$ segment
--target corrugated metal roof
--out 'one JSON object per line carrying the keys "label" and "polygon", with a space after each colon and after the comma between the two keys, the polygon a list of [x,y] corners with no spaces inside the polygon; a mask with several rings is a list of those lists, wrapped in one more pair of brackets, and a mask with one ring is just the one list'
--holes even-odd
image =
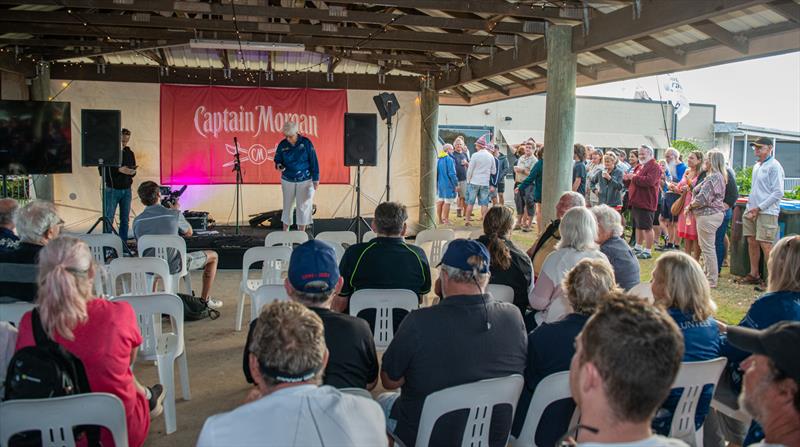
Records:
{"label": "corrugated metal roof", "polygon": [[651,50],[635,41],[629,40],[612,45],[606,48],[611,51],[623,57],[629,57],[645,53],[650,53]]}
{"label": "corrugated metal roof", "polygon": [[787,19],[773,10],[762,5],[758,5],[746,9],[733,12],[713,18],[712,21],[731,32],[736,33],[744,32],[752,29],[779,23],[787,22]]}

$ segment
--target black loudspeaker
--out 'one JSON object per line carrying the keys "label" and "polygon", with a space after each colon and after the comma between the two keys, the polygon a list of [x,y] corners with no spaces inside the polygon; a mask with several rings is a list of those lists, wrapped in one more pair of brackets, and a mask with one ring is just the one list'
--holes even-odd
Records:
{"label": "black loudspeaker", "polygon": [[[312,224],[313,233],[315,237],[320,233],[330,231],[353,231],[350,227],[352,222],[352,218],[318,218],[313,220],[313,226]],[[366,222],[371,225],[372,218],[365,218]]]}
{"label": "black loudspeaker", "polygon": [[373,97],[374,102],[382,120],[385,120],[394,116],[400,107],[395,94],[384,92]]}
{"label": "black loudspeaker", "polygon": [[345,113],[344,152],[344,162],[345,166],[377,166],[377,118],[375,114],[363,113]]}
{"label": "black loudspeaker", "polygon": [[82,166],[120,166],[122,162],[121,133],[121,112],[117,110],[99,110],[81,109],[81,124]]}

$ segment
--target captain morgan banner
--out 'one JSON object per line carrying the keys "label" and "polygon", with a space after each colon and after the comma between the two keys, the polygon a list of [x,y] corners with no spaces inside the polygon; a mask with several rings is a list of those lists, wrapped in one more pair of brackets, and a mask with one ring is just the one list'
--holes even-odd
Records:
{"label": "captain morgan banner", "polygon": [[349,184],[349,170],[343,162],[344,115],[347,110],[347,94],[345,90],[281,89],[161,85],[160,97],[160,137],[161,183],[174,185],[193,184],[235,184],[236,176],[232,170],[235,152],[234,137],[238,139],[240,159],[245,184],[280,184],[280,172],[275,169],[273,159],[276,146],[284,137],[281,131],[285,121],[298,122],[300,134],[310,139],[316,150],[320,168],[320,182],[330,184]]}

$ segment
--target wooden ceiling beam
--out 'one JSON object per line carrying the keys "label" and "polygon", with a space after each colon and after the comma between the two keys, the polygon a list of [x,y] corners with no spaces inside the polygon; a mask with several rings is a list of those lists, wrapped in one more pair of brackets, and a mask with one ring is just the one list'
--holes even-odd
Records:
{"label": "wooden ceiling beam", "polygon": [[502,94],[506,96],[510,95],[509,89],[506,87],[496,83],[488,79],[477,81],[483,85]]}
{"label": "wooden ceiling beam", "polygon": [[[439,10],[478,14],[479,13],[486,13],[514,17],[545,19],[576,20],[575,13],[571,14],[568,9],[557,7],[538,7],[532,4],[510,3],[504,0],[369,0],[370,4],[392,7]],[[364,0],[337,0],[337,3],[352,4],[363,4]]]}
{"label": "wooden ceiling beam", "polygon": [[686,64],[686,52],[677,48],[668,45],[655,38],[648,36],[636,40],[636,42],[652,51],[654,53],[659,56],[672,61],[682,66]]}
{"label": "wooden ceiling beam", "polygon": [[23,75],[26,77],[30,77],[34,76],[35,70],[35,65],[33,62],[23,59],[17,59],[14,54],[3,52],[0,56],[0,70],[11,72]]}
{"label": "wooden ceiling beam", "polygon": [[530,90],[536,90],[535,80],[528,80],[521,78],[517,76],[512,73],[508,73],[501,75],[505,78],[509,79],[509,80],[527,88]]}
{"label": "wooden ceiling beam", "polygon": [[631,73],[635,73],[635,63],[629,58],[623,57],[616,54],[604,48],[596,49],[592,51],[595,55],[618,67],[623,69]]}
{"label": "wooden ceiling beam", "polygon": [[800,4],[798,4],[792,0],[779,0],[772,3],[771,2],[768,6],[782,16],[791,21],[797,24],[800,24]]}
{"label": "wooden ceiling beam", "polygon": [[577,73],[581,75],[585,76],[593,80],[598,80],[598,74],[597,69],[592,66],[588,66],[578,63],[576,69],[577,67]]}
{"label": "wooden ceiling beam", "polygon": [[690,25],[718,42],[740,53],[745,55],[749,53],[749,44],[748,40],[745,36],[732,33],[719,25],[709,20],[703,20]]}
{"label": "wooden ceiling beam", "polygon": [[466,103],[470,103],[471,101],[471,97],[469,93],[462,87],[458,86],[451,89],[454,93],[461,97]]}

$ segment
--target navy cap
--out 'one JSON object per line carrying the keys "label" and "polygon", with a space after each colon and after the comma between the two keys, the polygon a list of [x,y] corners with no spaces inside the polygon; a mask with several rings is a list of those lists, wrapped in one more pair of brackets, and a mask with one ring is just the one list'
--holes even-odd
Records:
{"label": "navy cap", "polygon": [[308,293],[319,293],[331,291],[335,288],[340,277],[334,248],[326,242],[315,240],[309,240],[293,249],[288,270],[288,279],[295,290]]}
{"label": "navy cap", "polygon": [[474,240],[460,239],[456,239],[449,242],[446,250],[439,265],[443,264],[455,268],[466,271],[472,271],[474,267],[468,263],[468,259],[473,256],[480,256],[484,261],[482,267],[478,269],[479,273],[489,273],[490,256],[486,247],[481,243]]}
{"label": "navy cap", "polygon": [[771,138],[762,137],[757,139],[754,143],[751,143],[751,146],[772,146],[774,142]]}

